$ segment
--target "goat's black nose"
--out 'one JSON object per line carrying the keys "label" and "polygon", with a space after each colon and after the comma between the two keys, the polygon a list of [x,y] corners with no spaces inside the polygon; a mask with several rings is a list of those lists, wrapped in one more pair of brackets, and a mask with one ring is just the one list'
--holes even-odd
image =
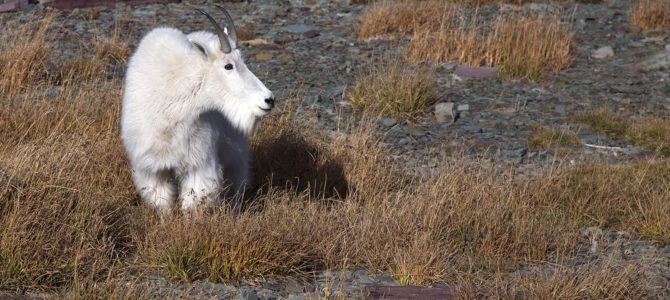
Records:
{"label": "goat's black nose", "polygon": [[273,97],[269,98],[267,98],[263,101],[266,101],[264,102],[270,105],[270,107],[274,107],[275,103],[275,98]]}

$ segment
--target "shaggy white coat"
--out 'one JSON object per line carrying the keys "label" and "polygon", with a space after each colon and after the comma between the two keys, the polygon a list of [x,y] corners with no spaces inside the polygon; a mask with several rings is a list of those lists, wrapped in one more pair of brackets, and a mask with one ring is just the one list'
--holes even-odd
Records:
{"label": "shaggy white coat", "polygon": [[[188,210],[202,203],[213,203],[224,187],[229,186],[233,192],[240,192],[249,181],[249,149],[248,136],[254,129],[259,118],[268,113],[272,107],[264,100],[274,96],[255,75],[247,69],[238,50],[230,39],[233,51],[226,55],[220,50],[218,37],[208,32],[195,32],[187,35],[174,28],[157,28],[144,37],[129,61],[126,75],[121,120],[121,133],[123,142],[133,170],[133,178],[136,189],[145,202],[160,209],[169,209],[179,197],[182,210]],[[229,71],[223,67],[231,63],[235,68]]]}

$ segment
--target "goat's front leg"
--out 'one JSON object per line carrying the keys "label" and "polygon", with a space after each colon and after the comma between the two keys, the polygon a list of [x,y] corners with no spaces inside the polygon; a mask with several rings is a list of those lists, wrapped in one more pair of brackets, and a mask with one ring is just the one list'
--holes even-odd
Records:
{"label": "goat's front leg", "polygon": [[133,170],[133,179],[138,192],[141,196],[142,200],[151,206],[165,212],[169,211],[176,198],[176,189],[172,181],[172,173],[168,170],[164,170],[156,172],[152,172],[143,170]]}
{"label": "goat's front leg", "polygon": [[194,168],[186,172],[180,176],[180,190],[181,207],[182,211],[186,211],[191,210],[202,204],[210,205],[216,201],[220,192],[219,188],[222,181],[222,177],[219,168],[213,165],[213,166],[198,168]]}

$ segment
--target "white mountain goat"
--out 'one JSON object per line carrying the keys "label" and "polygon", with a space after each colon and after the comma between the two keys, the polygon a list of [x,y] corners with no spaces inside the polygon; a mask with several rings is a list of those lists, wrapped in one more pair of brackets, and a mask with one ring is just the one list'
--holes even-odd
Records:
{"label": "white mountain goat", "polygon": [[185,34],[174,28],[158,28],[151,31],[143,38],[128,64],[122,108],[121,123],[121,132],[123,143],[132,166],[134,184],[143,201],[162,210],[170,209],[180,193],[181,210],[189,210],[201,204],[212,204],[218,199],[218,195],[226,188],[234,193],[241,192],[249,181],[249,147],[248,136],[255,128],[259,118],[267,114],[274,106],[275,99],[272,93],[246,66],[237,45],[236,31],[230,14],[222,7],[217,5],[225,16],[225,32],[210,15],[198,9],[213,25],[217,34],[202,31]]}

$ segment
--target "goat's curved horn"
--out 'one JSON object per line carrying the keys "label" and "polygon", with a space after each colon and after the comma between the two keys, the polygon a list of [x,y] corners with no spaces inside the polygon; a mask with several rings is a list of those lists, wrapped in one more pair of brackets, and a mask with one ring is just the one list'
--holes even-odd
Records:
{"label": "goat's curved horn", "polygon": [[233,41],[237,44],[237,36],[236,29],[234,25],[234,22],[231,16],[227,10],[223,7],[219,5],[214,5],[222,11],[226,18],[225,24],[228,29],[228,34]]}
{"label": "goat's curved horn", "polygon": [[227,54],[231,52],[232,50],[230,43],[226,34],[212,16],[205,12],[197,8],[193,8],[202,14],[207,17],[214,27],[219,39],[220,43],[220,47],[223,52]]}

